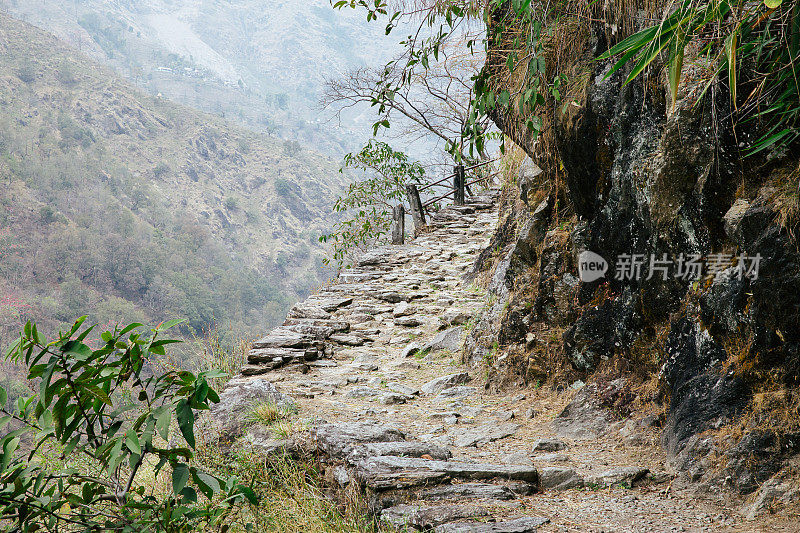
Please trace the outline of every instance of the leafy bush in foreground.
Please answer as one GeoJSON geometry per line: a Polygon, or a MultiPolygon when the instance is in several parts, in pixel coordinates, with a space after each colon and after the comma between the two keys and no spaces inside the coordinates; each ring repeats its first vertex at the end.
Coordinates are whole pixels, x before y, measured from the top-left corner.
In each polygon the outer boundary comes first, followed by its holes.
{"type": "Polygon", "coordinates": [[[85,318],[50,342],[29,321],[19,341],[9,349],[8,357],[27,366],[30,379],[38,381],[38,394],[18,400],[15,407],[6,407],[7,392],[0,387],[0,431],[10,424],[15,428],[0,439],[0,529],[15,531],[58,530],[103,531],[188,531],[201,527],[228,530],[224,521],[239,503],[257,500],[251,489],[240,484],[235,476],[224,479],[193,467],[196,412],[207,409],[220,399],[207,380],[220,377],[220,372],[203,372],[196,375],[184,370],[149,376],[145,364],[151,354],[164,356],[166,345],[179,341],[159,338],[161,332],[179,323],[173,320],[151,330],[151,334],[138,334],[141,323],[103,332],[95,350],[87,338],[94,327],[82,328],[85,318]],[[181,435],[170,435],[174,420],[181,435]]]}

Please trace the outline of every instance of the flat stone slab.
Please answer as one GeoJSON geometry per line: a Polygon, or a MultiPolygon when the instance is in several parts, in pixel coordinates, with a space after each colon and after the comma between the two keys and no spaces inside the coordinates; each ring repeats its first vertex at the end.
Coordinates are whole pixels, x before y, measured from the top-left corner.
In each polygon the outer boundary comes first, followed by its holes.
{"type": "Polygon", "coordinates": [[[485,508],[473,505],[442,505],[426,507],[419,505],[398,505],[385,509],[381,513],[381,520],[398,528],[410,527],[421,530],[429,530],[439,525],[461,519],[485,516],[489,513],[485,508]]]}
{"type": "Polygon", "coordinates": [[[535,491],[535,488],[527,483],[521,482],[505,485],[486,483],[464,483],[448,485],[444,485],[423,491],[418,495],[421,499],[430,501],[443,500],[476,499],[509,500],[514,498],[518,495],[526,495],[535,491]]]}
{"type": "Polygon", "coordinates": [[[532,453],[543,452],[554,452],[562,450],[568,446],[561,440],[556,438],[541,438],[536,441],[532,447],[532,453]]]}
{"type": "Polygon", "coordinates": [[[268,335],[254,342],[252,346],[253,349],[272,348],[301,348],[309,346],[317,340],[314,336],[297,332],[284,328],[277,328],[268,335]]]}
{"type": "Polygon", "coordinates": [[[591,476],[587,479],[587,484],[595,485],[603,487],[611,486],[622,483],[630,485],[643,478],[649,473],[649,469],[638,467],[620,467],[607,470],[595,475],[591,476]]]}
{"type": "Polygon", "coordinates": [[[445,448],[432,444],[414,441],[399,441],[395,442],[387,442],[369,443],[355,448],[348,457],[347,461],[353,464],[367,457],[380,456],[389,456],[422,458],[445,461],[449,460],[452,456],[451,452],[445,448]]]}
{"type": "Polygon", "coordinates": [[[339,344],[349,346],[361,346],[366,342],[364,338],[355,335],[339,334],[331,334],[328,339],[339,344]]]}
{"type": "Polygon", "coordinates": [[[468,382],[470,380],[470,376],[465,372],[460,372],[462,373],[451,374],[434,379],[424,384],[420,389],[421,392],[425,394],[432,395],[437,394],[443,390],[449,388],[468,382]]]}
{"type": "Polygon", "coordinates": [[[395,393],[402,394],[409,396],[414,396],[418,395],[420,391],[411,387],[402,384],[397,382],[391,382],[386,385],[388,389],[395,393]]]}
{"type": "Polygon", "coordinates": [[[466,386],[461,385],[444,389],[437,396],[437,398],[447,398],[462,397],[471,396],[478,393],[478,389],[474,387],[466,386]]]}
{"type": "Polygon", "coordinates": [[[528,465],[502,465],[430,460],[426,459],[384,456],[376,456],[359,461],[356,465],[357,475],[366,485],[374,490],[385,490],[437,484],[450,479],[481,480],[497,478],[509,480],[525,481],[534,484],[538,482],[538,473],[535,467],[528,465]]]}
{"type": "Polygon", "coordinates": [[[544,517],[523,517],[512,520],[500,522],[489,523],[473,522],[451,523],[438,526],[434,529],[434,533],[535,533],[540,526],[549,522],[549,519],[544,517]]]}
{"type": "Polygon", "coordinates": [[[394,324],[399,326],[410,327],[414,327],[418,326],[422,324],[421,320],[413,316],[405,316],[399,317],[394,319],[394,324]]]}
{"type": "Polygon", "coordinates": [[[363,386],[356,386],[349,390],[345,395],[346,398],[368,398],[377,397],[382,394],[380,391],[369,387],[363,386]]]}
{"type": "Polygon", "coordinates": [[[481,425],[463,432],[455,437],[454,444],[459,447],[466,447],[489,443],[512,435],[518,431],[520,426],[513,423],[502,423],[500,424],[492,423],[481,425]]]}
{"type": "Polygon", "coordinates": [[[341,298],[308,299],[307,303],[314,305],[328,312],[332,312],[342,307],[347,306],[353,303],[354,298],[350,297],[343,297],[341,298]]]}
{"type": "Polygon", "coordinates": [[[342,332],[348,332],[350,329],[350,323],[346,321],[321,319],[295,318],[287,318],[283,325],[288,326],[306,325],[327,327],[337,333],[342,332]]]}
{"type": "Polygon", "coordinates": [[[391,426],[358,422],[354,423],[332,424],[322,424],[312,428],[311,433],[321,450],[333,458],[345,459],[353,450],[355,446],[367,443],[405,441],[405,434],[391,426]]]}
{"type": "Polygon", "coordinates": [[[423,348],[424,350],[428,350],[433,353],[443,350],[448,350],[454,352],[459,350],[463,346],[465,335],[464,329],[461,327],[454,327],[440,332],[428,343],[423,348]]]}
{"type": "Polygon", "coordinates": [[[288,318],[297,319],[326,319],[331,317],[330,313],[317,306],[310,305],[299,303],[292,307],[287,316],[288,318]]]}
{"type": "Polygon", "coordinates": [[[584,480],[578,475],[574,469],[566,467],[551,466],[545,467],[539,469],[539,483],[541,488],[547,490],[565,490],[584,487],[584,480]]]}

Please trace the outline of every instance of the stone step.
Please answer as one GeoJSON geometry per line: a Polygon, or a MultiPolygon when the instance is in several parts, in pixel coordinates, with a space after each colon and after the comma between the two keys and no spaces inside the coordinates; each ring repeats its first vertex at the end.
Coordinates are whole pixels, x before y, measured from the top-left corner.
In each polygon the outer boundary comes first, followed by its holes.
{"type": "Polygon", "coordinates": [[[471,463],[456,461],[441,461],[418,458],[383,456],[376,456],[361,460],[355,465],[357,477],[370,489],[378,491],[440,484],[453,479],[476,480],[498,479],[524,481],[538,485],[538,471],[531,465],[506,465],[471,463]]]}
{"type": "Polygon", "coordinates": [[[505,484],[479,483],[460,483],[440,486],[417,493],[418,498],[426,501],[449,500],[461,500],[465,499],[476,500],[510,500],[522,495],[533,494],[536,490],[535,486],[525,482],[510,482],[505,484]]]}
{"type": "Polygon", "coordinates": [[[434,533],[535,533],[541,525],[548,523],[550,519],[543,517],[522,517],[511,520],[496,522],[453,522],[441,525],[434,528],[434,533]]]}
{"type": "Polygon", "coordinates": [[[381,521],[398,529],[408,530],[408,528],[427,531],[446,523],[461,519],[486,516],[489,512],[486,508],[474,505],[461,505],[457,504],[430,506],[402,504],[382,510],[380,517],[381,521]]]}

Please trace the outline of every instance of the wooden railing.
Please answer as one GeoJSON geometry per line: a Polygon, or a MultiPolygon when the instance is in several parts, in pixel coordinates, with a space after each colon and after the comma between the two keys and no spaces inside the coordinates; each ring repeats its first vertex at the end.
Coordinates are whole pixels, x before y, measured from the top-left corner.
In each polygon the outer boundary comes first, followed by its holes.
{"type": "MultiPolygon", "coordinates": [[[[478,177],[469,182],[466,181],[466,172],[493,163],[498,158],[481,162],[468,167],[461,165],[456,166],[453,173],[432,183],[419,187],[413,184],[406,185],[406,190],[413,222],[416,230],[426,225],[426,209],[445,198],[452,197],[454,205],[464,205],[466,192],[472,195],[470,186],[485,180],[487,177],[478,177]],[[453,179],[451,189],[446,193],[431,199],[423,203],[419,193],[436,186],[443,187],[443,183],[453,179]]],[[[392,239],[392,244],[403,244],[404,236],[404,228],[405,210],[404,206],[400,205],[393,210],[392,239]]]]}

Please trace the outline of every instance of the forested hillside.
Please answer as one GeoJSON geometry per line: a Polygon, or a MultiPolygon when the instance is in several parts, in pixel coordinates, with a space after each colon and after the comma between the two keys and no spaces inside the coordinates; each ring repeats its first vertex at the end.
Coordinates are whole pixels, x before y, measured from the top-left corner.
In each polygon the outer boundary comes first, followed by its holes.
{"type": "Polygon", "coordinates": [[[320,112],[319,101],[325,77],[336,77],[347,70],[382,64],[397,46],[392,40],[378,46],[384,29],[370,23],[360,13],[335,11],[327,0],[241,0],[234,2],[209,2],[198,0],[126,0],[110,2],[102,0],[0,0],[0,10],[50,32],[94,59],[113,68],[121,75],[152,95],[160,94],[169,99],[281,138],[314,144],[319,149],[338,156],[359,147],[367,135],[372,116],[360,117],[367,107],[348,111],[342,121],[327,122],[331,115],[320,112]]]}
{"type": "Polygon", "coordinates": [[[262,330],[283,316],[291,301],[325,279],[317,236],[331,226],[331,206],[344,181],[334,161],[305,149],[300,143],[275,139],[239,129],[222,120],[146,95],[43,31],[0,14],[0,304],[0,342],[4,343],[25,317],[33,317],[49,328],[89,311],[91,320],[152,322],[175,316],[188,318],[184,335],[224,324],[231,335],[252,329],[262,330]]]}

